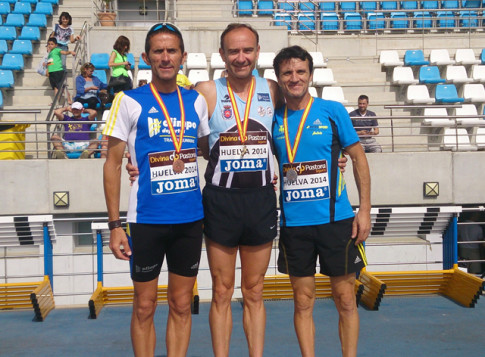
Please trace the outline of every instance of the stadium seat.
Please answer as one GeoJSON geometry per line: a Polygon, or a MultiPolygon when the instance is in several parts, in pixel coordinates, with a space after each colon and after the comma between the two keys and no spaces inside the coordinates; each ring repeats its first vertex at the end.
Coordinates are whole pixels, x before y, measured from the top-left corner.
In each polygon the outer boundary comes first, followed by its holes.
{"type": "Polygon", "coordinates": [[[3,109],[4,103],[3,97],[3,93],[4,92],[0,91],[0,109],[3,109]]]}
{"type": "Polygon", "coordinates": [[[472,68],[472,77],[473,81],[481,83],[485,83],[485,65],[474,65],[472,68]]]}
{"type": "Polygon", "coordinates": [[[16,28],[12,26],[0,26],[0,40],[12,41],[16,39],[17,35],[16,28]]]}
{"type": "Polygon", "coordinates": [[[310,56],[311,55],[313,62],[314,69],[315,68],[326,67],[327,65],[323,57],[323,56],[322,52],[318,52],[320,51],[316,52],[309,52],[310,56]]]}
{"type": "Polygon", "coordinates": [[[13,43],[12,48],[9,52],[9,53],[25,55],[32,55],[33,51],[32,42],[29,40],[15,40],[13,43]]]}
{"type": "Polygon", "coordinates": [[[457,0],[452,0],[448,1],[441,1],[441,8],[444,9],[458,9],[459,7],[459,1],[457,0]]]}
{"type": "Polygon", "coordinates": [[[332,69],[328,68],[316,68],[315,70],[314,68],[313,79],[313,85],[316,86],[327,86],[332,85],[337,83],[334,79],[334,77],[332,69]]]}
{"type": "Polygon", "coordinates": [[[287,12],[292,12],[297,10],[297,5],[299,5],[295,2],[288,2],[278,1],[277,6],[278,9],[287,12]]]}
{"type": "Polygon", "coordinates": [[[186,63],[187,69],[207,69],[207,62],[206,55],[203,53],[188,53],[186,63]]]}
{"type": "Polygon", "coordinates": [[[14,79],[13,72],[10,70],[1,70],[0,68],[0,88],[13,88],[14,86],[14,79]]]}
{"type": "Polygon", "coordinates": [[[310,12],[300,12],[297,17],[298,21],[298,30],[303,31],[313,31],[316,29],[315,24],[315,17],[314,13],[310,12]]]}
{"type": "Polygon", "coordinates": [[[31,14],[29,17],[27,24],[27,26],[33,26],[42,28],[46,28],[47,26],[47,20],[45,15],[43,14],[31,14]]]}
{"type": "Polygon", "coordinates": [[[367,15],[367,29],[374,30],[385,29],[385,17],[383,13],[368,12],[367,15]]]}
{"type": "Polygon", "coordinates": [[[335,12],[336,8],[336,2],[322,1],[320,2],[319,3],[319,9],[323,12],[335,12]]]}
{"type": "Polygon", "coordinates": [[[409,27],[409,23],[408,18],[406,12],[392,12],[390,17],[391,19],[390,24],[391,22],[391,28],[398,29],[406,29],[409,27]]]}
{"type": "Polygon", "coordinates": [[[478,27],[478,16],[476,11],[460,11],[458,20],[460,28],[473,28],[478,27]]]}
{"type": "Polygon", "coordinates": [[[0,69],[5,70],[20,71],[24,69],[24,63],[23,56],[18,54],[8,53],[3,56],[2,63],[0,66],[0,69]]]}
{"type": "Polygon", "coordinates": [[[210,65],[211,68],[214,69],[223,69],[225,68],[225,64],[219,52],[215,52],[211,54],[210,65]]]}
{"type": "Polygon", "coordinates": [[[465,8],[480,8],[481,6],[482,1],[480,0],[471,0],[473,1],[462,0],[462,7],[465,8]]]}
{"type": "Polygon", "coordinates": [[[6,15],[10,13],[11,11],[10,4],[7,2],[0,2],[0,15],[6,15]]]}
{"type": "Polygon", "coordinates": [[[426,86],[427,85],[410,85],[407,89],[406,101],[407,103],[416,104],[431,104],[435,102],[435,99],[430,97],[428,90],[426,86]]]}
{"type": "Polygon", "coordinates": [[[309,11],[315,11],[316,7],[314,2],[308,1],[300,1],[299,3],[299,7],[300,11],[304,11],[302,12],[309,11]]]}
{"type": "Polygon", "coordinates": [[[286,26],[288,30],[291,30],[292,28],[292,22],[291,15],[287,13],[276,13],[274,16],[274,25],[277,26],[286,26]]]}
{"type": "Polygon", "coordinates": [[[485,64],[485,49],[482,49],[480,56],[481,64],[485,64]]]}
{"type": "Polygon", "coordinates": [[[413,72],[411,67],[394,67],[393,71],[392,82],[393,84],[404,85],[416,84],[419,83],[419,80],[414,78],[413,72]]]}
{"type": "Polygon", "coordinates": [[[364,12],[364,13],[371,12],[375,12],[377,9],[377,2],[373,1],[361,1],[359,7],[360,5],[360,10],[364,12]]]}
{"type": "Polygon", "coordinates": [[[31,4],[35,4],[40,1],[38,0],[19,0],[19,1],[31,4]]]}
{"type": "Polygon", "coordinates": [[[103,83],[107,85],[108,83],[106,70],[102,69],[95,69],[93,72],[93,76],[95,76],[103,83]]]}
{"type": "Polygon", "coordinates": [[[456,86],[453,84],[439,84],[436,86],[435,93],[435,102],[438,103],[459,103],[464,102],[464,98],[459,97],[457,91],[456,86]]]}
{"type": "Polygon", "coordinates": [[[205,69],[191,69],[188,74],[188,78],[191,83],[195,85],[199,82],[204,81],[208,81],[209,79],[209,74],[207,70],[205,69]]]}
{"type": "Polygon", "coordinates": [[[446,108],[424,108],[423,116],[426,117],[422,121],[422,125],[437,127],[449,127],[454,125],[454,121],[449,118],[448,113],[446,108]]]}
{"type": "Polygon", "coordinates": [[[465,101],[465,102],[472,103],[485,103],[485,90],[484,85],[480,84],[465,84],[463,87],[463,97],[465,101]]]}
{"type": "Polygon", "coordinates": [[[335,87],[325,86],[327,87],[323,87],[322,92],[321,98],[323,99],[336,101],[341,103],[342,104],[346,104],[349,102],[345,98],[342,87],[335,87]]]}
{"type": "Polygon", "coordinates": [[[385,10],[388,11],[393,10],[397,10],[398,7],[397,2],[398,1],[382,1],[381,0],[380,5],[381,10],[385,10]]]}
{"type": "Polygon", "coordinates": [[[135,59],[133,54],[132,53],[128,53],[127,56],[127,60],[130,64],[131,66],[131,70],[134,70],[135,66],[135,59]]]}
{"type": "Polygon", "coordinates": [[[485,127],[480,127],[476,129],[475,144],[479,150],[485,148],[485,127]]]}
{"type": "Polygon", "coordinates": [[[273,68],[273,61],[275,57],[276,56],[274,52],[260,52],[259,57],[257,63],[257,68],[265,69],[268,68],[273,68]]]}
{"type": "Polygon", "coordinates": [[[415,11],[413,16],[414,20],[413,19],[414,28],[422,29],[425,28],[431,28],[432,26],[432,18],[429,12],[427,12],[415,11]]]}
{"type": "Polygon", "coordinates": [[[14,8],[12,12],[13,14],[17,14],[28,15],[32,13],[32,7],[30,3],[22,1],[18,1],[20,2],[15,3],[14,8]]]}
{"type": "Polygon", "coordinates": [[[456,64],[467,65],[480,64],[482,60],[477,60],[474,53],[473,49],[457,49],[455,54],[455,58],[456,64]]]}
{"type": "Polygon", "coordinates": [[[59,0],[39,0],[39,2],[45,2],[50,3],[54,6],[55,5],[57,6],[59,4],[59,0]]]}
{"type": "Polygon", "coordinates": [[[94,65],[96,69],[100,69],[109,70],[110,68],[108,64],[110,55],[107,53],[92,53],[90,57],[90,62],[94,65]]]}
{"type": "Polygon", "coordinates": [[[340,2],[340,8],[342,12],[351,12],[356,11],[357,7],[356,2],[340,2]]]}
{"type": "Polygon", "coordinates": [[[151,66],[146,63],[143,59],[142,55],[140,54],[139,58],[138,67],[139,71],[140,69],[144,70],[147,69],[151,69],[151,66]]]}
{"type": "Polygon", "coordinates": [[[478,115],[477,108],[474,104],[463,104],[460,108],[456,108],[455,113],[456,116],[468,116],[466,117],[460,118],[456,117],[456,122],[462,126],[471,126],[471,127],[485,123],[484,119],[478,118],[477,115],[478,115]]]}
{"type": "Polygon", "coordinates": [[[333,12],[322,12],[320,16],[321,16],[321,26],[323,31],[338,31],[339,29],[339,21],[337,13],[333,12]]]}
{"type": "Polygon", "coordinates": [[[216,69],[215,69],[213,73],[213,78],[211,79],[216,80],[222,77],[222,72],[223,74],[224,69],[218,68],[216,69]]]}
{"type": "Polygon", "coordinates": [[[45,2],[38,2],[33,13],[43,14],[48,16],[52,16],[53,14],[53,8],[51,3],[45,2]]]}
{"type": "Polygon", "coordinates": [[[463,128],[457,128],[459,129],[451,128],[445,128],[444,132],[443,141],[443,148],[454,151],[472,151],[477,150],[476,146],[471,144],[469,139],[468,132],[463,128]]]}
{"type": "Polygon", "coordinates": [[[473,82],[473,78],[468,78],[467,72],[464,66],[454,66],[450,65],[446,67],[446,73],[445,77],[447,82],[450,83],[458,84],[469,83],[473,82]]]}
{"type": "Polygon", "coordinates": [[[451,59],[450,58],[449,53],[447,49],[432,49],[430,53],[430,55],[429,60],[431,65],[435,65],[439,66],[446,65],[451,65],[455,63],[455,61],[451,59]]]}
{"type": "Polygon", "coordinates": [[[404,62],[399,59],[398,51],[394,50],[385,50],[380,52],[379,62],[382,66],[387,67],[391,67],[400,66],[404,65],[404,62]]]}
{"type": "Polygon", "coordinates": [[[418,9],[418,2],[416,1],[409,1],[405,0],[407,1],[401,1],[400,4],[400,8],[406,10],[411,10],[418,9]]]}
{"type": "Polygon", "coordinates": [[[314,87],[309,87],[308,90],[309,94],[313,97],[318,98],[318,93],[316,88],[314,87]]]}
{"type": "Polygon", "coordinates": [[[8,46],[6,40],[0,40],[0,55],[2,55],[8,52],[8,46]]]}
{"type": "Polygon", "coordinates": [[[40,41],[40,31],[39,27],[28,26],[24,26],[21,31],[21,33],[18,38],[23,40],[40,41]]]}
{"type": "Polygon", "coordinates": [[[362,30],[362,18],[360,14],[355,12],[348,12],[344,13],[344,28],[347,30],[362,30]]]}
{"type": "Polygon", "coordinates": [[[440,75],[439,68],[436,66],[422,66],[419,70],[419,82],[423,84],[432,84],[445,83],[446,81],[447,80],[441,78],[440,75]]]}
{"type": "Polygon", "coordinates": [[[439,9],[439,1],[421,1],[421,8],[424,9],[430,10],[435,9],[439,9]]]}
{"type": "Polygon", "coordinates": [[[9,14],[8,14],[5,22],[5,26],[9,26],[21,28],[22,27],[25,25],[25,20],[24,15],[16,13],[11,13],[9,14]]]}
{"type": "Polygon", "coordinates": [[[453,12],[449,11],[438,11],[437,14],[437,26],[440,28],[454,28],[455,26],[455,20],[453,12]]]}
{"type": "Polygon", "coordinates": [[[252,0],[248,1],[243,0],[239,0],[237,1],[238,15],[253,15],[253,12],[254,8],[252,0]]]}
{"type": "Polygon", "coordinates": [[[407,50],[405,53],[404,60],[404,64],[408,66],[414,66],[429,65],[429,61],[425,61],[424,54],[422,50],[407,50]]]}
{"type": "Polygon", "coordinates": [[[273,1],[271,0],[259,0],[257,3],[257,15],[271,15],[271,17],[274,13],[274,8],[273,1]]]}
{"type": "Polygon", "coordinates": [[[149,82],[150,84],[152,77],[152,73],[151,69],[139,69],[137,73],[136,79],[136,83],[138,84],[140,80],[146,80],[148,84],[149,82]]]}
{"type": "Polygon", "coordinates": [[[277,78],[275,72],[273,68],[268,68],[264,70],[263,75],[264,78],[269,79],[276,81],[277,81],[277,78]]]}

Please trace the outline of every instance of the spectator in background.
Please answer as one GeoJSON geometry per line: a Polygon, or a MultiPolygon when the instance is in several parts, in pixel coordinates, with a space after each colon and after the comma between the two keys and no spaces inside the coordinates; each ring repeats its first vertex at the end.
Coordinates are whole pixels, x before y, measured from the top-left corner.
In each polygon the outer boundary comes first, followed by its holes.
{"type": "Polygon", "coordinates": [[[132,89],[133,85],[128,72],[131,68],[131,65],[127,59],[127,55],[130,49],[130,42],[128,38],[124,36],[119,36],[114,45],[109,60],[108,64],[112,71],[108,86],[110,95],[114,96],[118,92],[132,89]]]}
{"type": "Polygon", "coordinates": [[[352,119],[353,125],[359,137],[361,143],[366,153],[373,153],[382,152],[382,147],[375,141],[377,140],[373,137],[379,134],[379,131],[377,119],[370,117],[376,117],[376,115],[373,111],[367,110],[369,99],[365,94],[358,97],[358,110],[354,110],[348,114],[352,119]]]}
{"type": "MultiPolygon", "coordinates": [[[[72,19],[71,15],[67,12],[62,12],[59,18],[59,23],[55,24],[54,29],[48,38],[54,38],[57,40],[58,46],[62,51],[69,51],[68,44],[79,40],[81,36],[75,36],[72,27],[72,19]]],[[[66,69],[66,57],[64,54],[62,57],[62,65],[63,69],[66,69]]]]}
{"type": "Polygon", "coordinates": [[[51,138],[54,147],[53,158],[58,159],[67,159],[66,151],[70,152],[83,151],[79,158],[84,159],[88,158],[98,149],[98,142],[95,140],[91,140],[90,133],[91,124],[87,123],[86,124],[76,123],[78,121],[94,120],[96,118],[97,112],[91,109],[84,109],[82,104],[79,102],[75,102],[70,106],[68,106],[55,110],[54,113],[57,119],[64,122],[64,139],[55,133],[51,138]],[[66,115],[65,112],[71,112],[73,117],[66,115]]]}
{"type": "MultiPolygon", "coordinates": [[[[49,53],[48,57],[46,74],[49,78],[52,89],[54,89],[54,95],[57,95],[58,90],[62,89],[62,86],[65,73],[65,70],[62,65],[61,55],[65,55],[70,54],[75,55],[75,51],[66,51],[62,50],[57,47],[57,40],[53,37],[48,39],[47,48],[49,53]]],[[[67,100],[70,102],[70,95],[67,100]]]]}
{"type": "Polygon", "coordinates": [[[88,62],[82,65],[81,70],[81,74],[76,77],[76,97],[73,99],[83,104],[84,108],[97,109],[101,108],[101,104],[100,93],[102,91],[107,92],[107,84],[103,83],[99,78],[93,75],[95,68],[93,64],[88,62]]]}
{"type": "MultiPolygon", "coordinates": [[[[479,243],[472,243],[470,242],[484,241],[484,232],[478,222],[482,221],[480,212],[475,211],[473,212],[463,212],[460,217],[460,223],[458,226],[458,241],[464,243],[458,243],[458,255],[461,260],[485,260],[485,242],[479,243]]],[[[471,262],[466,264],[468,273],[475,274],[483,274],[485,263],[481,262],[471,262]]]]}

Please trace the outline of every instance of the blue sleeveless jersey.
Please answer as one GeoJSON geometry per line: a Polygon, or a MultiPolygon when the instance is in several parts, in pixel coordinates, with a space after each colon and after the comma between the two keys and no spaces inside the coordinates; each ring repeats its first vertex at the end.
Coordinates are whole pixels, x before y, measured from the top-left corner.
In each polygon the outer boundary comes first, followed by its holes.
{"type": "MultiPolygon", "coordinates": [[[[281,226],[297,226],[318,225],[353,217],[353,211],[347,196],[345,181],[338,167],[338,159],[341,155],[342,149],[360,141],[346,110],[340,103],[315,98],[305,123],[296,155],[293,165],[289,163],[285,141],[283,118],[284,114],[284,107],[277,110],[274,118],[273,135],[276,154],[279,162],[280,174],[280,188],[281,226]]],[[[295,138],[304,110],[294,111],[288,110],[288,125],[290,144],[294,147],[295,138]]]]}
{"type": "MultiPolygon", "coordinates": [[[[271,183],[274,173],[274,165],[271,135],[271,129],[274,112],[274,108],[267,80],[256,76],[256,82],[255,89],[251,105],[247,130],[247,140],[243,145],[240,140],[232,106],[228,92],[226,79],[222,78],[215,81],[217,96],[217,102],[213,113],[209,121],[210,133],[209,140],[210,156],[205,176],[206,182],[219,186],[229,188],[253,188],[265,186],[271,183]]],[[[243,122],[246,102],[235,96],[240,117],[243,122]]]]}
{"type": "MultiPolygon", "coordinates": [[[[122,92],[115,97],[103,134],[115,137],[126,142],[134,165],[138,167],[140,174],[131,189],[127,222],[151,224],[172,224],[192,222],[203,218],[203,213],[199,183],[197,160],[197,138],[209,135],[207,119],[207,105],[205,99],[194,90],[180,88],[185,110],[185,131],[181,151],[177,155],[166,119],[158,103],[150,90],[150,86],[146,85],[133,90],[122,92]],[[175,172],[172,165],[178,158],[184,163],[182,172],[175,172]]],[[[177,91],[168,94],[160,93],[171,119],[178,140],[180,135],[181,123],[181,115],[177,91]]]]}

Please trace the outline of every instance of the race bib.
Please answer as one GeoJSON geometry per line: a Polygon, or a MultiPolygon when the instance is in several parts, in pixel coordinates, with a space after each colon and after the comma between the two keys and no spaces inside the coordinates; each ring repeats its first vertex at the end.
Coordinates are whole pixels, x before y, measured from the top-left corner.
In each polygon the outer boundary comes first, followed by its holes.
{"type": "Polygon", "coordinates": [[[283,195],[286,202],[298,202],[316,200],[326,199],[330,198],[329,191],[327,160],[320,160],[318,161],[314,161],[294,163],[288,163],[283,165],[283,195]]]}
{"type": "Polygon", "coordinates": [[[186,149],[176,153],[174,150],[162,152],[148,154],[150,169],[151,191],[152,195],[173,194],[199,189],[199,185],[196,149],[186,149]],[[175,171],[174,169],[175,162],[175,171]]]}
{"type": "Polygon", "coordinates": [[[267,169],[268,157],[269,150],[268,145],[268,132],[247,132],[247,140],[242,144],[238,133],[221,133],[219,139],[219,159],[221,172],[241,172],[264,171],[267,169]]]}

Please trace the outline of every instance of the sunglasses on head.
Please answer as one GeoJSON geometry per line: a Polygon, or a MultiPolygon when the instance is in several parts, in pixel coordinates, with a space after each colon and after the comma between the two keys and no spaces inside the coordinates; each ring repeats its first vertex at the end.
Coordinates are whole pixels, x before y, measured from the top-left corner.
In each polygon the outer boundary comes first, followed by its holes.
{"type": "Polygon", "coordinates": [[[175,34],[181,35],[181,33],[180,31],[175,25],[167,23],[160,23],[155,25],[149,30],[148,35],[155,32],[165,28],[172,32],[177,33],[175,34]]]}

